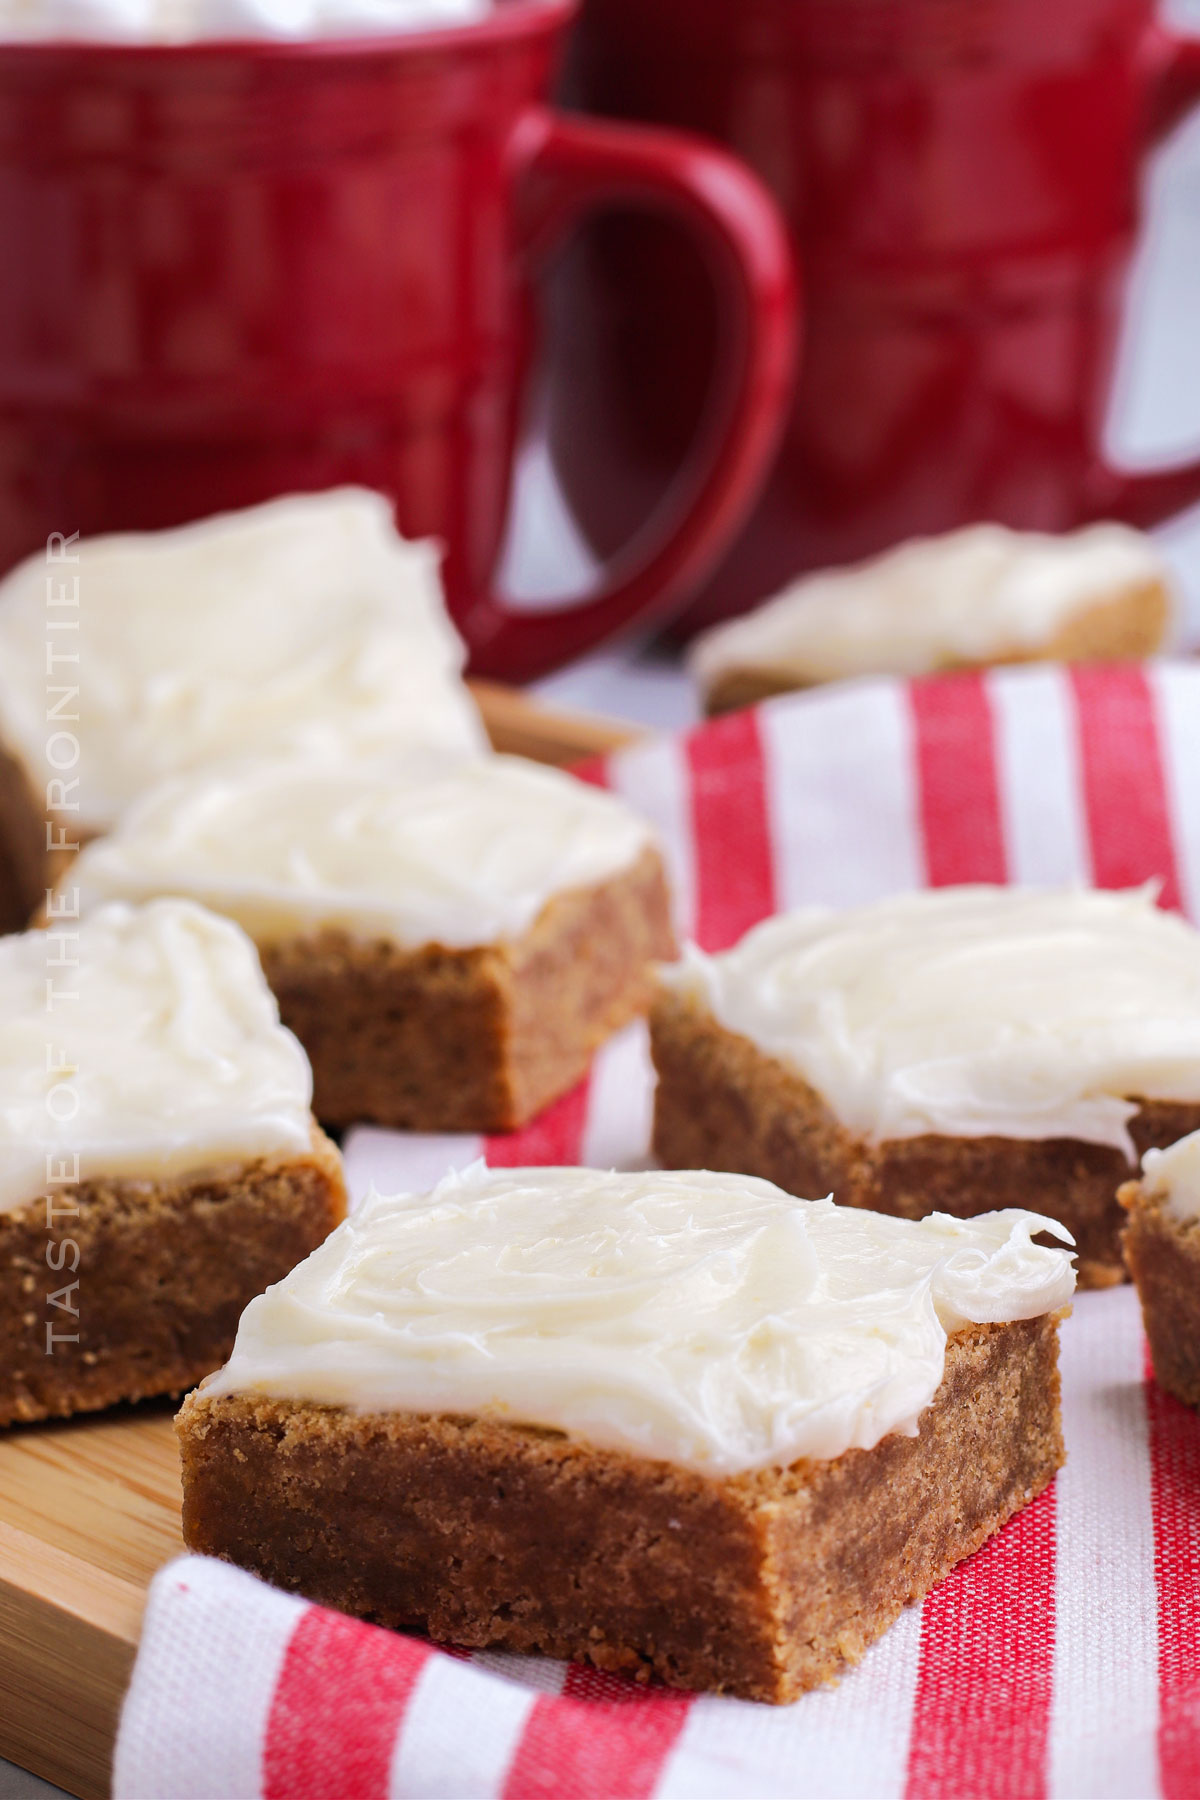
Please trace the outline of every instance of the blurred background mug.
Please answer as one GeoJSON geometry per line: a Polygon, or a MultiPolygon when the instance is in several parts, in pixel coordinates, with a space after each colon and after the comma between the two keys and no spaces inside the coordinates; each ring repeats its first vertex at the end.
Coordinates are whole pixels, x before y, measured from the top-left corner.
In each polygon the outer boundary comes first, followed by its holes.
{"type": "MultiPolygon", "coordinates": [[[[746,513],[776,441],[789,389],[796,309],[788,242],[773,203],[754,177],[719,150],[664,133],[563,118],[543,105],[573,8],[566,0],[503,0],[478,23],[387,37],[162,44],[28,42],[0,44],[0,568],[40,546],[48,533],[161,527],[283,493],[357,481],[394,496],[401,530],[445,543],[448,599],[480,672],[519,678],[540,672],[693,586],[746,513]],[[587,210],[610,204],[648,208],[676,218],[704,268],[714,330],[712,399],[684,450],[688,470],[579,605],[516,615],[494,592],[527,381],[537,364],[536,269],[587,210]]],[[[634,269],[628,305],[639,305],[644,283],[634,269]]]]}
{"type": "MultiPolygon", "coordinates": [[[[740,610],[802,570],[863,557],[912,534],[939,532],[979,518],[1056,531],[1105,515],[1148,526],[1200,496],[1200,466],[1133,476],[1109,467],[1101,448],[1138,215],[1140,163],[1200,94],[1200,48],[1157,25],[1146,0],[602,0],[584,0],[566,96],[587,111],[699,130],[723,141],[759,172],[785,210],[806,281],[805,357],[784,442],[760,505],[685,615],[691,627],[740,610]]],[[[597,224],[571,251],[557,288],[556,366],[549,431],[557,476],[589,546],[602,554],[629,538],[667,487],[703,414],[705,381],[722,329],[692,247],[668,227],[616,218],[597,224]],[[636,270],[648,304],[629,304],[636,270]]]]}

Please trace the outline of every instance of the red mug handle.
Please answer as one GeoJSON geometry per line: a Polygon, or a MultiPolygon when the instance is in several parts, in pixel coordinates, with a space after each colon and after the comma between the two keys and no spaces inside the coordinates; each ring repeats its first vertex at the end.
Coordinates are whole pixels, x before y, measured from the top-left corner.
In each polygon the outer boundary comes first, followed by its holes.
{"type": "Polygon", "coordinates": [[[725,402],[704,426],[691,458],[686,493],[669,497],[635,543],[606,570],[598,590],[585,599],[527,613],[508,608],[493,594],[450,595],[451,609],[470,648],[472,673],[517,681],[533,679],[629,625],[660,617],[678,601],[728,542],[751,506],[781,431],[791,390],[798,319],[798,292],[785,225],[765,188],[747,168],[720,150],[688,136],[536,110],[523,120],[515,142],[516,225],[523,253],[534,262],[590,211],[619,203],[664,210],[685,221],[700,241],[725,300],[721,360],[714,379],[725,402]]]}
{"type": "MultiPolygon", "coordinates": [[[[1142,56],[1146,86],[1143,142],[1150,151],[1164,140],[1200,102],[1200,37],[1184,37],[1157,23],[1151,27],[1143,43],[1142,56]]],[[[1096,472],[1098,489],[1092,511],[1147,528],[1193,504],[1200,496],[1200,459],[1142,473],[1121,473],[1100,465],[1096,472]]]]}

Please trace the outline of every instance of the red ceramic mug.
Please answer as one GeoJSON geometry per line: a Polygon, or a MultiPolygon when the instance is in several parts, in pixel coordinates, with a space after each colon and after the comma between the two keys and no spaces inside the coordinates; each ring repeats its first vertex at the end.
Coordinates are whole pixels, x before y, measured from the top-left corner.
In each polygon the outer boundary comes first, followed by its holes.
{"type": "Polygon", "coordinates": [[[561,118],[544,104],[572,7],[567,0],[504,0],[478,25],[349,41],[202,43],[178,47],[26,42],[0,46],[0,561],[4,568],[58,531],[161,527],[285,492],[356,481],[394,495],[401,529],[445,543],[448,596],[481,673],[532,676],[670,599],[699,575],[745,514],[774,444],[788,394],[795,311],[789,249],[775,207],[755,178],[720,151],[674,135],[561,118]],[[699,425],[688,477],[584,604],[517,616],[493,592],[525,385],[539,340],[532,281],[540,261],[586,211],[611,204],[651,208],[680,219],[710,266],[722,327],[717,406],[699,425]]]}
{"type": "MultiPolygon", "coordinates": [[[[696,587],[686,623],[695,626],[740,610],[802,570],[866,556],[902,538],[989,517],[1018,527],[1064,529],[1104,515],[1150,525],[1200,495],[1200,467],[1130,477],[1107,465],[1101,447],[1128,267],[1138,225],[1140,163],[1200,93],[1200,46],[1175,40],[1154,21],[1149,0],[654,0],[583,0],[568,96],[589,111],[708,132],[757,168],[784,208],[806,278],[805,358],[783,446],[758,508],[716,570],[696,587]]],[[[634,531],[668,481],[694,431],[719,330],[689,247],[670,232],[637,221],[600,224],[575,255],[557,301],[578,325],[561,349],[551,438],[558,472],[584,532],[602,552],[634,531]],[[650,306],[634,318],[620,300],[633,271],[653,270],[650,306]]]]}

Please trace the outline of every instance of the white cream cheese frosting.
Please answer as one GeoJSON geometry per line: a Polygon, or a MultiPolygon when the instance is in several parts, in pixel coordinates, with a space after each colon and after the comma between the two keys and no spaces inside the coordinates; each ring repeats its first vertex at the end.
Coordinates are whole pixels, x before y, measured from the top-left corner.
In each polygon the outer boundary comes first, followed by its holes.
{"type": "Polygon", "coordinates": [[[63,1184],[66,1178],[164,1178],[278,1153],[303,1155],[311,1145],[311,1071],[298,1041],[283,1027],[251,942],[236,926],[184,901],[161,901],[142,909],[112,904],[82,922],[63,918],[49,929],[0,938],[0,1210],[10,1211],[63,1184]]]}
{"type": "Polygon", "coordinates": [[[81,539],[53,563],[34,555],[0,582],[0,738],[20,756],[39,797],[50,780],[77,777],[65,817],[85,831],[104,829],[158,779],[233,755],[307,748],[322,753],[421,744],[468,753],[487,749],[482,724],[460,676],[464,650],[442,607],[436,547],[399,538],[387,500],[364,489],[290,497],[169,531],[81,539]],[[78,739],[78,761],[70,764],[67,738],[49,742],[58,729],[78,739]],[[46,723],[50,706],[59,708],[57,723],[46,723]],[[47,669],[48,644],[58,660],[47,669]]]}
{"type": "Polygon", "coordinates": [[[182,43],[197,40],[263,38],[288,39],[350,37],[471,24],[492,12],[491,0],[0,0],[0,40],[93,40],[147,43],[182,43]]]}
{"type": "Polygon", "coordinates": [[[999,1212],[964,1221],[935,1213],[919,1223],[792,1197],[762,1179],[701,1172],[617,1174],[577,1168],[489,1171],[479,1162],[422,1196],[374,1194],[314,1254],[245,1309],[229,1363],[204,1384],[205,1395],[252,1393],[364,1411],[451,1412],[558,1429],[589,1443],[724,1475],[872,1446],[891,1432],[912,1433],[942,1380],[947,1334],[965,1325],[1037,1317],[1068,1303],[1075,1279],[1068,1252],[1033,1244],[1035,1232],[1071,1241],[1060,1225],[1026,1212],[999,1212]]]}
{"type": "Polygon", "coordinates": [[[143,899],[162,893],[183,894],[235,919],[261,944],[334,927],[362,940],[383,938],[410,948],[434,942],[458,949],[521,935],[555,894],[608,879],[630,866],[653,840],[651,827],[617,798],[558,770],[509,756],[432,758],[415,755],[373,760],[260,759],[167,782],[134,808],[111,836],[87,847],[68,873],[85,911],[106,898],[143,899]]]}
{"type": "Polygon", "coordinates": [[[876,673],[916,675],[953,665],[982,663],[1041,648],[1074,616],[1141,584],[1169,584],[1166,568],[1149,537],[1121,524],[1099,524],[1065,535],[1018,532],[984,523],[934,538],[914,540],[867,562],[805,576],[761,607],[699,636],[689,655],[690,670],[705,691],[731,670],[773,669],[810,683],[876,673]]]}
{"type": "Polygon", "coordinates": [[[692,948],[663,978],[675,991],[693,996],[723,1025],[803,1077],[850,1130],[878,1141],[930,1134],[1030,1139],[1071,1138],[1111,1146],[1135,1157],[1128,1127],[1137,1099],[1200,1100],[1200,935],[1180,918],[1157,909],[1148,890],[1112,892],[964,886],[903,895],[840,913],[813,907],[754,927],[730,952],[709,957],[692,948]]]}
{"type": "Polygon", "coordinates": [[[1153,1198],[1163,1198],[1167,1212],[1181,1220],[1200,1219],[1200,1131],[1192,1133],[1165,1149],[1150,1149],[1143,1159],[1143,1183],[1146,1193],[1153,1198]]]}

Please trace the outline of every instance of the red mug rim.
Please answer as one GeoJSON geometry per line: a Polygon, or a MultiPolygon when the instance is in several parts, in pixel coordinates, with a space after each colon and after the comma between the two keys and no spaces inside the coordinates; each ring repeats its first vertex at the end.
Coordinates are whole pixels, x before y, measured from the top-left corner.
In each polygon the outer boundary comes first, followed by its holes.
{"type": "Polygon", "coordinates": [[[565,26],[578,7],[580,0],[497,0],[490,13],[477,21],[415,30],[362,33],[354,36],[287,39],[264,37],[206,38],[169,43],[77,38],[0,40],[0,59],[51,60],[58,58],[105,60],[169,61],[184,56],[198,60],[231,56],[276,60],[351,60],[386,55],[429,55],[462,48],[468,44],[473,49],[540,34],[565,26]]]}

